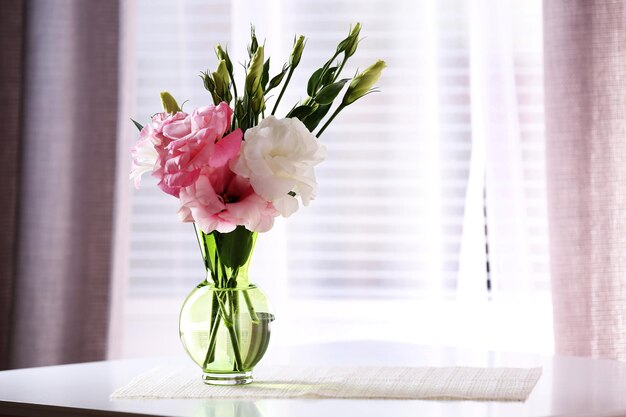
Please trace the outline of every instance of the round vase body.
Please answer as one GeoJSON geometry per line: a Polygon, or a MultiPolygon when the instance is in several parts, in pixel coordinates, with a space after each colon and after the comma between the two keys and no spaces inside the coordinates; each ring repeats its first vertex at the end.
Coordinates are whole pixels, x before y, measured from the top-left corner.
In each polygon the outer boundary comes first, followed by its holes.
{"type": "Polygon", "coordinates": [[[270,338],[270,325],[274,319],[269,302],[263,292],[254,285],[249,285],[245,288],[225,289],[217,288],[213,285],[205,282],[196,287],[188,296],[181,310],[179,326],[181,340],[185,349],[189,355],[204,371],[203,380],[210,384],[244,384],[252,381],[252,370],[265,354],[270,338]]]}

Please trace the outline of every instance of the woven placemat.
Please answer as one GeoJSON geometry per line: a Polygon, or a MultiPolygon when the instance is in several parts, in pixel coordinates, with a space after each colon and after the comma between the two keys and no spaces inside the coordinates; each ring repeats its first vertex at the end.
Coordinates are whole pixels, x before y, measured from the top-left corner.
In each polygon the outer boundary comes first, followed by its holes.
{"type": "Polygon", "coordinates": [[[253,383],[243,386],[209,386],[202,382],[200,368],[160,366],[138,376],[128,384],[118,389],[111,395],[111,399],[172,399],[245,398],[249,399],[268,398],[317,398],[372,399],[418,399],[451,400],[521,401],[527,399],[541,375],[541,368],[486,368],[464,367],[303,367],[277,366],[255,370],[253,383]]]}

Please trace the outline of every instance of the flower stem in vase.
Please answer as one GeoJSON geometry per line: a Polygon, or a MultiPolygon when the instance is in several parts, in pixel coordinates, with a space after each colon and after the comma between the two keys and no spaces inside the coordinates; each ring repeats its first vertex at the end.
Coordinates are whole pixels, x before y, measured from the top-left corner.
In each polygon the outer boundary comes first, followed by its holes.
{"type": "Polygon", "coordinates": [[[239,312],[235,300],[236,294],[231,291],[228,294],[231,310],[231,320],[225,323],[229,333],[233,350],[235,356],[234,371],[243,371],[243,362],[241,357],[241,353],[239,344],[238,327],[239,317],[239,312]]]}
{"type": "Polygon", "coordinates": [[[203,368],[207,368],[209,363],[213,362],[215,358],[215,354],[216,340],[218,332],[221,315],[217,313],[219,313],[219,305],[218,296],[215,292],[213,294],[211,316],[211,322],[209,336],[209,341],[205,358],[203,362],[203,368]]]}
{"type": "Polygon", "coordinates": [[[248,290],[243,290],[243,294],[246,305],[251,318],[252,323],[257,324],[260,322],[260,321],[258,317],[249,295],[248,290]]]}

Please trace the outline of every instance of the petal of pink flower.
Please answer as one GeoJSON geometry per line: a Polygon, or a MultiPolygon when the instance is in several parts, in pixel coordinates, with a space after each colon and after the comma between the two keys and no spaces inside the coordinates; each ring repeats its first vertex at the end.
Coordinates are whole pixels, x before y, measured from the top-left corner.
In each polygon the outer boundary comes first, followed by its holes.
{"type": "Polygon", "coordinates": [[[212,131],[214,131],[221,137],[230,127],[230,122],[233,111],[230,108],[227,103],[223,102],[216,106],[208,106],[195,109],[190,116],[191,129],[196,130],[203,128],[207,128],[212,131]]]}
{"type": "Polygon", "coordinates": [[[237,196],[241,199],[243,199],[250,195],[254,193],[254,191],[248,179],[237,175],[233,175],[226,189],[225,188],[225,193],[230,196],[237,196]]]}
{"type": "Polygon", "coordinates": [[[185,187],[190,185],[194,183],[198,178],[200,174],[200,170],[195,170],[191,171],[180,171],[165,175],[164,178],[169,187],[178,188],[185,187]]]}
{"type": "Polygon", "coordinates": [[[178,211],[178,215],[179,219],[183,222],[194,222],[194,220],[191,211],[189,207],[183,206],[181,206],[178,211]]]}
{"type": "Polygon", "coordinates": [[[191,122],[189,119],[189,115],[183,112],[178,112],[163,123],[162,130],[164,136],[170,139],[175,140],[182,138],[188,135],[192,132],[191,127],[191,122]]]}
{"type": "Polygon", "coordinates": [[[237,226],[237,224],[232,222],[227,221],[218,216],[217,219],[217,224],[215,228],[218,232],[223,233],[228,233],[234,231],[237,226]]]}
{"type": "Polygon", "coordinates": [[[157,185],[160,189],[166,193],[178,198],[180,193],[180,188],[176,188],[170,187],[162,178],[157,184],[157,185]]]}
{"type": "Polygon", "coordinates": [[[229,161],[237,156],[240,150],[243,136],[241,129],[237,129],[218,141],[215,146],[215,150],[211,156],[209,163],[213,167],[218,167],[226,165],[229,161]]]}
{"type": "Polygon", "coordinates": [[[231,222],[245,226],[248,230],[262,232],[269,230],[273,226],[274,219],[279,213],[274,209],[272,205],[253,192],[249,195],[236,203],[230,204],[226,204],[227,209],[221,214],[223,218],[227,219],[231,222]]]}
{"type": "Polygon", "coordinates": [[[202,141],[202,142],[198,147],[199,149],[195,155],[193,155],[189,161],[189,166],[196,168],[201,168],[208,165],[210,160],[212,156],[215,152],[216,146],[214,142],[218,138],[215,136],[212,137],[202,141]]]}
{"type": "Polygon", "coordinates": [[[225,209],[225,205],[221,197],[216,192],[210,180],[207,176],[201,175],[192,187],[195,198],[199,204],[205,208],[208,214],[213,214],[218,213],[225,209]]]}

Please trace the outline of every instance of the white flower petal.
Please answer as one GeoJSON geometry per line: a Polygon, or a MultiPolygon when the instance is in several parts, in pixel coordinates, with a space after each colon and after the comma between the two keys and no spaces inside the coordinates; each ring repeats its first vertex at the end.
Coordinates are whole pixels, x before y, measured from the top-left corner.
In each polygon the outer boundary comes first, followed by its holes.
{"type": "Polygon", "coordinates": [[[284,217],[288,217],[294,213],[298,210],[299,206],[298,200],[290,195],[285,195],[284,197],[277,199],[273,202],[275,209],[284,217]]]}
{"type": "Polygon", "coordinates": [[[245,133],[239,160],[230,167],[234,172],[249,179],[256,193],[267,200],[273,203],[275,208],[286,218],[299,208],[298,197],[306,205],[315,196],[317,184],[313,167],[326,158],[326,149],[301,121],[294,118],[277,119],[272,115],[261,121],[258,126],[248,129],[245,133]],[[288,195],[292,191],[296,193],[297,198],[288,195]]]}

